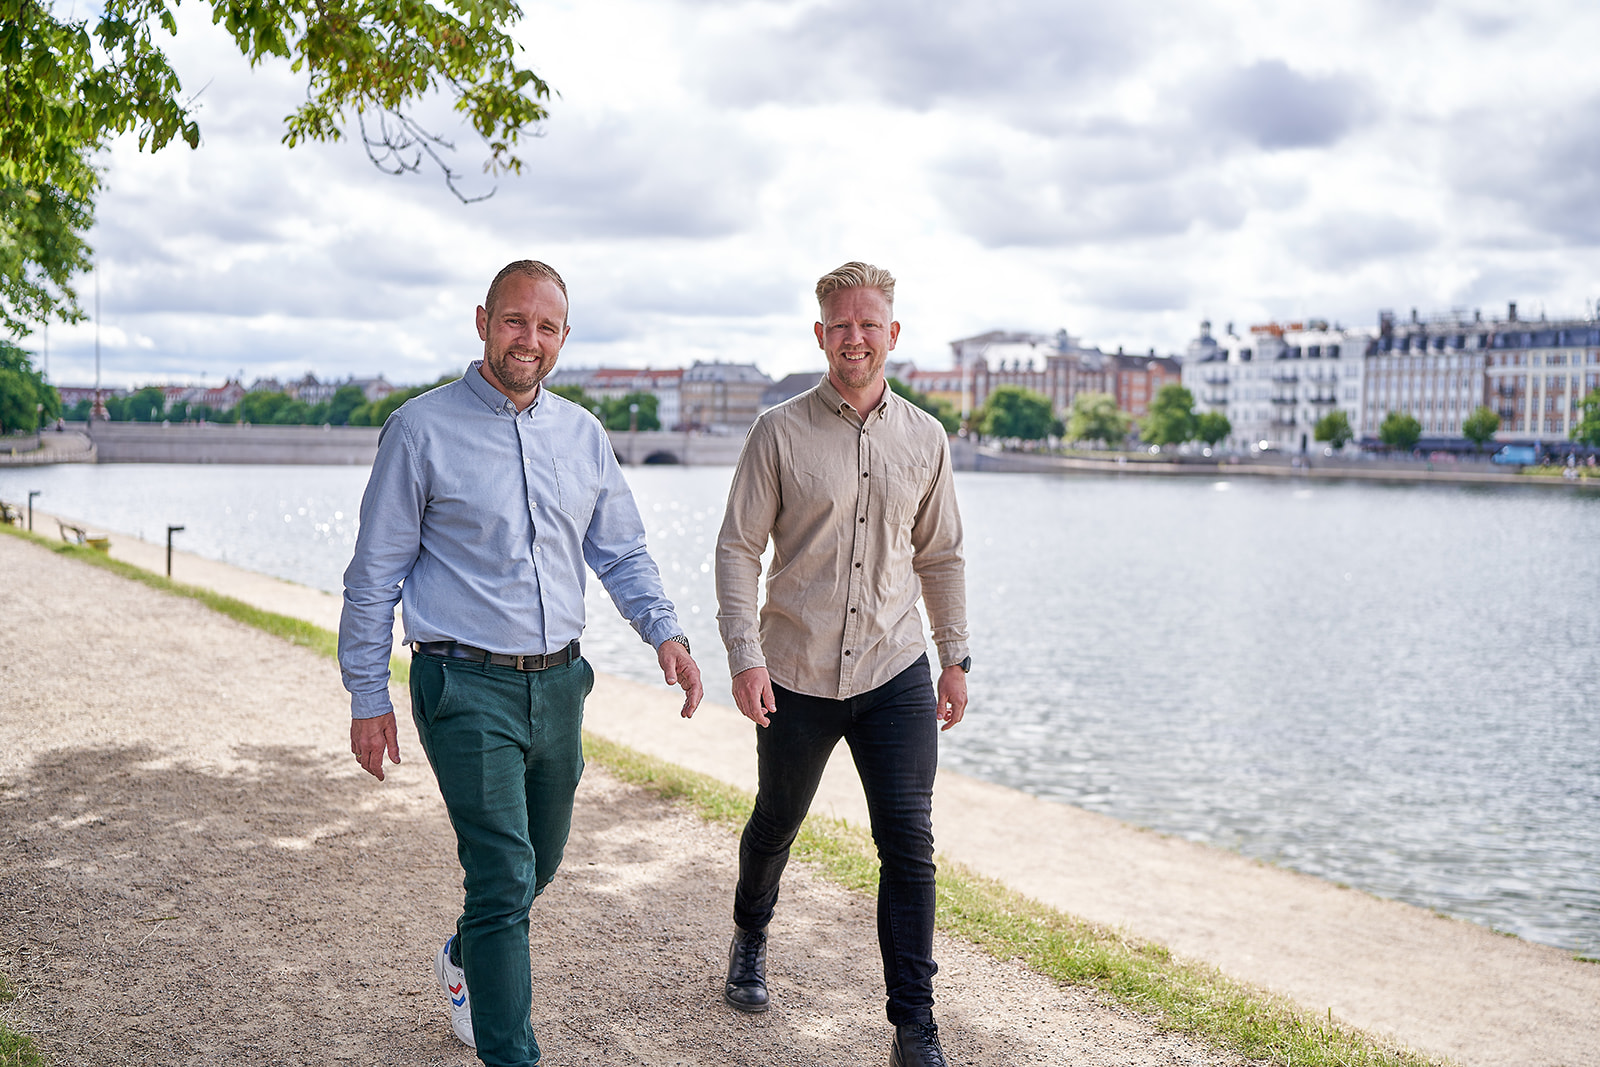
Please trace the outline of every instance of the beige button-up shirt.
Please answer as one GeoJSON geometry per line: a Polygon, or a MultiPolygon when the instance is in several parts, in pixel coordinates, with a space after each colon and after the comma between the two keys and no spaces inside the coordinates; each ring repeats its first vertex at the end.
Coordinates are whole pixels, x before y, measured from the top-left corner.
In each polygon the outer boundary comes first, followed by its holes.
{"type": "Polygon", "coordinates": [[[863,420],[825,377],[817,387],[760,415],[750,431],[734,475],[716,554],[718,620],[732,675],[764,664],[778,686],[809,695],[842,700],[881,686],[917,660],[927,648],[917,599],[926,603],[941,667],[961,662],[968,655],[961,525],[953,484],[948,441],[939,422],[887,389],[882,402],[863,420]],[[770,537],[773,547],[764,603],[757,612],[761,561],[770,537]]]}

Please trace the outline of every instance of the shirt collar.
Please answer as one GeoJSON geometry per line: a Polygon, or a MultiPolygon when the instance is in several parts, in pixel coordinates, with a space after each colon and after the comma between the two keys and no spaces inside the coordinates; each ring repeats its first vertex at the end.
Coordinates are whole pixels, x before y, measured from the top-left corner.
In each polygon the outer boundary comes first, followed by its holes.
{"type": "MultiPolygon", "coordinates": [[[[854,419],[860,419],[852,405],[842,397],[825,372],[815,389],[816,393],[833,412],[854,419]]],[[[870,414],[876,414],[881,417],[886,416],[888,406],[893,392],[886,384],[883,397],[877,407],[870,414]]]]}
{"type": "MultiPolygon", "coordinates": [[[[514,403],[485,379],[481,373],[482,359],[472,361],[463,377],[463,381],[478,399],[495,412],[508,414],[514,417],[518,414],[514,403]]],[[[537,407],[542,395],[542,382],[539,392],[526,412],[531,412],[537,407]]]]}

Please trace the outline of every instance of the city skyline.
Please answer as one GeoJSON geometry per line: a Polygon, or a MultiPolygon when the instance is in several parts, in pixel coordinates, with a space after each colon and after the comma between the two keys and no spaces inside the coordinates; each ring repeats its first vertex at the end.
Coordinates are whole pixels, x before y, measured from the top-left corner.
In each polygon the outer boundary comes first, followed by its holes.
{"type": "MultiPolygon", "coordinates": [[[[490,202],[462,207],[435,177],[384,178],[352,143],[285,150],[279,121],[304,90],[280,64],[247,69],[197,10],[181,9],[173,60],[199,105],[204,147],[141,157],[120,141],[106,155],[108,188],[92,239],[100,254],[102,376],[107,385],[148,374],[219,381],[243,366],[251,376],[385,374],[393,381],[426,381],[473,358],[472,311],[491,272],[514,255],[540,254],[566,274],[574,297],[569,365],[687,365],[698,358],[755,363],[774,376],[817,365],[808,294],[814,277],[846,258],[868,258],[898,273],[903,358],[940,367],[948,339],[993,329],[1068,330],[1107,350],[1179,352],[1203,319],[1241,324],[1322,317],[1351,326],[1376,325],[1376,308],[1501,308],[1516,299],[1529,319],[1591,312],[1600,228],[1588,218],[1600,162],[1587,128],[1600,81],[1582,50],[1600,14],[1572,3],[1527,4],[1514,20],[1466,3],[1355,4],[1304,14],[1251,3],[952,6],[938,20],[900,3],[853,11],[828,5],[611,2],[532,9],[517,32],[532,64],[560,93],[523,177],[506,179],[490,202]],[[829,50],[831,27],[851,25],[850,45],[829,50]]],[[[92,381],[94,323],[50,329],[52,379],[92,381]]],[[[471,172],[478,157],[465,143],[456,163],[471,172]]],[[[79,293],[92,313],[94,279],[83,278],[79,293]]]]}

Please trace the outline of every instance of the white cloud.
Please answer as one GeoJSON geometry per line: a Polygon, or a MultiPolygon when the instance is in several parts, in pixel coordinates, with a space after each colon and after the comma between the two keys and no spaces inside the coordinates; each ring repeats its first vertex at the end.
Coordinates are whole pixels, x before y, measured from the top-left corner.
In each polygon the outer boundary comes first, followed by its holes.
{"type": "MultiPolygon", "coordinates": [[[[1380,306],[1582,309],[1598,293],[1600,153],[1593,120],[1600,81],[1587,44],[1600,30],[1600,11],[1572,0],[1527,0],[1514,22],[1478,0],[1307,7],[1251,0],[1165,4],[1100,0],[846,4],[841,0],[561,0],[531,11],[517,32],[531,62],[558,92],[542,134],[522,144],[527,170],[482,204],[460,205],[431,173],[392,178],[374,171],[357,142],[283,148],[281,120],[303,97],[303,84],[281,63],[250,69],[200,9],[182,8],[174,62],[200,100],[204,147],[144,156],[122,141],[108,154],[107,191],[92,238],[101,258],[103,364],[110,382],[225,374],[385,374],[395,381],[427,381],[475,355],[472,310],[499,265],[530,254],[558,266],[574,294],[569,362],[681,363],[696,358],[755,360],[772,375],[820,366],[810,335],[812,280],[847,258],[870,258],[900,275],[901,354],[933,367],[948,359],[947,341],[992,327],[1067,330],[1110,348],[1177,350],[1202,316],[1218,323],[1316,315],[1367,323],[1380,306]]],[[[93,375],[93,329],[53,329],[51,373],[63,383],[93,375]]],[[[418,113],[460,142],[454,163],[475,191],[482,149],[433,104],[418,113]]]]}

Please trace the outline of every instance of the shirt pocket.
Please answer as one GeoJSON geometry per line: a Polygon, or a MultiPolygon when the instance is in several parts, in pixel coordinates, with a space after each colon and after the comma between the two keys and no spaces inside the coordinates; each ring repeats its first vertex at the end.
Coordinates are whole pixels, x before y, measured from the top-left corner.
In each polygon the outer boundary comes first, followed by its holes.
{"type": "Polygon", "coordinates": [[[592,513],[600,486],[598,469],[592,462],[572,457],[562,457],[555,460],[558,500],[561,510],[581,524],[586,524],[592,513]]]}
{"type": "Polygon", "coordinates": [[[884,516],[887,523],[897,525],[909,525],[914,521],[928,485],[929,477],[929,467],[920,464],[890,463],[885,466],[884,516]]]}

